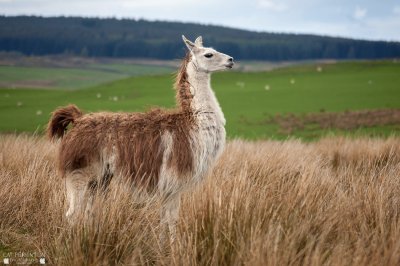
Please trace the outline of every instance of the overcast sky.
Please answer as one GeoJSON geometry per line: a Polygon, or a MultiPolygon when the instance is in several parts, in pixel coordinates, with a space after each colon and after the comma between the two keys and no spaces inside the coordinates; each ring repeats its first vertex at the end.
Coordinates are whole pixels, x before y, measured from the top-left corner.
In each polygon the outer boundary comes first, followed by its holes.
{"type": "Polygon", "coordinates": [[[366,39],[381,40],[393,40],[400,41],[400,0],[271,0],[232,0],[228,1],[218,0],[101,0],[0,0],[0,14],[7,15],[32,15],[55,16],[61,15],[72,16],[107,17],[127,18],[192,22],[221,25],[259,31],[299,33],[308,33],[366,39]]]}

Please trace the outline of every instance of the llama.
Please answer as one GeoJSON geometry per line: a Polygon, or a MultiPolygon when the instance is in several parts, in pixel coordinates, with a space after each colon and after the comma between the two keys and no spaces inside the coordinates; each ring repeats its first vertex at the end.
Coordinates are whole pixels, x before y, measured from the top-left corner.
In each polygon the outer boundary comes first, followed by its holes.
{"type": "Polygon", "coordinates": [[[194,43],[182,36],[188,50],[177,76],[175,85],[177,108],[170,110],[154,109],[144,113],[115,113],[103,112],[84,114],[73,104],[54,111],[48,125],[47,133],[51,139],[61,138],[58,159],[58,168],[66,183],[67,198],[69,205],[66,215],[70,221],[79,210],[84,210],[85,194],[95,188],[107,188],[112,178],[129,177],[134,186],[157,192],[163,197],[161,215],[161,222],[167,225],[171,235],[175,235],[175,224],[178,218],[181,192],[200,182],[212,167],[224,149],[225,141],[225,118],[210,84],[210,72],[233,68],[233,58],[210,48],[203,47],[201,35],[194,43]],[[67,132],[68,124],[73,125],[67,132]]]}

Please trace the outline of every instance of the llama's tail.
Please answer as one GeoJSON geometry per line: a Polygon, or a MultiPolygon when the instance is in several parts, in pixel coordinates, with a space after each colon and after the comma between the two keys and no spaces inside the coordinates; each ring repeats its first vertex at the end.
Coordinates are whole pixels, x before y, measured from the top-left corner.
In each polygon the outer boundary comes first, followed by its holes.
{"type": "Polygon", "coordinates": [[[77,118],[81,117],[83,114],[78,108],[78,107],[72,104],[65,107],[62,107],[57,109],[53,112],[50,120],[47,127],[47,133],[50,139],[58,138],[62,138],[63,137],[68,126],[71,122],[73,124],[77,118]]]}

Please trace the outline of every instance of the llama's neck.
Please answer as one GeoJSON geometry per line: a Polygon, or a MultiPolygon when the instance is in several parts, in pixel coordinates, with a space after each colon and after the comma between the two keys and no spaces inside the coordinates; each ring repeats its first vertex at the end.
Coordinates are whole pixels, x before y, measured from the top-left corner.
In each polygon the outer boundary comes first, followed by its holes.
{"type": "Polygon", "coordinates": [[[225,118],[221,108],[218,102],[214,92],[211,87],[211,78],[210,73],[206,73],[201,71],[198,71],[194,63],[190,61],[187,66],[187,75],[188,81],[190,85],[190,92],[193,98],[190,105],[192,110],[196,113],[200,114],[202,113],[207,114],[214,113],[217,119],[225,125],[225,118]]]}

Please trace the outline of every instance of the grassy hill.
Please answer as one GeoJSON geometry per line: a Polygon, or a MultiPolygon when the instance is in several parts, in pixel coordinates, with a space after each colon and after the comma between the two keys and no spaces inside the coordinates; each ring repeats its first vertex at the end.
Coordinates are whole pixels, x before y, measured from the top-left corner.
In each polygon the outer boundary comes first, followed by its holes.
{"type": "MultiPolygon", "coordinates": [[[[328,119],[333,119],[330,113],[371,109],[393,109],[400,108],[400,64],[396,61],[366,61],[364,62],[348,62],[325,64],[311,64],[278,69],[268,72],[226,72],[214,74],[212,83],[227,119],[227,131],[229,138],[242,137],[251,139],[264,138],[286,138],[289,134],[307,139],[313,138],[332,133],[347,133],[349,129],[324,127],[312,122],[304,127],[296,125],[305,119],[304,114],[328,114],[328,119]],[[297,123],[291,131],[284,126],[292,127],[291,123],[297,123]],[[294,114],[295,119],[287,114],[294,114]]],[[[108,110],[113,111],[143,111],[153,106],[171,107],[174,105],[173,74],[144,76],[124,78],[79,90],[71,91],[62,86],[57,90],[20,88],[22,89],[0,89],[0,131],[5,132],[41,131],[47,122],[51,111],[58,106],[73,103],[86,111],[108,110]]],[[[386,125],[370,125],[365,129],[362,125],[351,130],[353,133],[385,135],[391,134],[400,130],[397,113],[391,115],[394,120],[386,125]]],[[[40,69],[48,76],[54,76],[52,70],[40,69]]],[[[1,76],[4,70],[0,68],[1,76]]]]}
{"type": "Polygon", "coordinates": [[[164,74],[173,72],[176,69],[167,64],[154,65],[148,63],[138,64],[140,63],[125,62],[122,60],[113,60],[110,62],[104,62],[97,60],[82,59],[83,61],[76,64],[69,62],[70,58],[66,57],[46,58],[37,57],[32,60],[26,58],[24,60],[12,59],[12,64],[6,60],[0,61],[0,87],[17,88],[32,88],[55,89],[75,90],[89,87],[129,77],[138,76],[164,74]],[[68,62],[63,65],[57,65],[55,60],[64,60],[68,62]],[[28,61],[34,61],[32,64],[28,61]]]}

